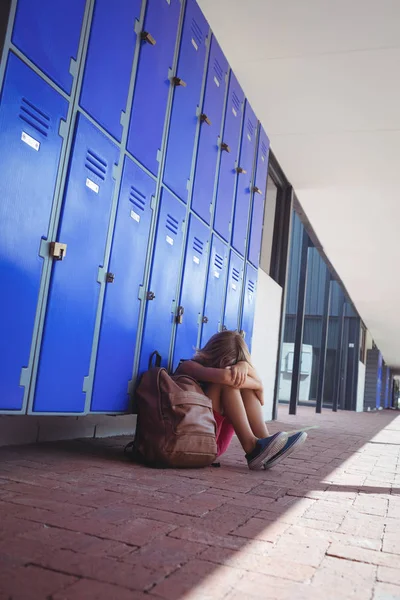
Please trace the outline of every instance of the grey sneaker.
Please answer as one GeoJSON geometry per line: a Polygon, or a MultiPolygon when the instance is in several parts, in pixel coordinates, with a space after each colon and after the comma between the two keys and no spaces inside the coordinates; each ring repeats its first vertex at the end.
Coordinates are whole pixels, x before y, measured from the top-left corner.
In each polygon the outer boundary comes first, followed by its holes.
{"type": "Polygon", "coordinates": [[[283,432],[279,432],[266,438],[259,439],[256,443],[256,446],[252,452],[246,455],[248,465],[251,470],[261,469],[264,463],[274,456],[278,454],[285,445],[287,443],[288,437],[287,433],[283,432]]]}
{"type": "Polygon", "coordinates": [[[268,469],[272,467],[282,460],[290,455],[297,449],[303,445],[307,438],[307,432],[298,432],[288,437],[286,442],[284,446],[274,455],[268,461],[263,464],[264,469],[268,469]]]}

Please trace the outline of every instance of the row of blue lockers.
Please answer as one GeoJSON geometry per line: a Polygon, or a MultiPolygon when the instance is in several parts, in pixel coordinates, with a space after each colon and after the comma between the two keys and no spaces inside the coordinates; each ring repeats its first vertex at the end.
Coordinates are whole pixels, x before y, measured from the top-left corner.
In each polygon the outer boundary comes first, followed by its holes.
{"type": "Polygon", "coordinates": [[[242,329],[250,346],[252,333],[268,163],[269,143],[195,0],[86,0],[20,0],[12,2],[8,49],[5,45],[0,112],[0,228],[0,265],[2,284],[0,303],[0,410],[42,413],[127,412],[135,376],[147,368],[150,354],[157,349],[166,365],[174,366],[221,328],[242,329]]]}

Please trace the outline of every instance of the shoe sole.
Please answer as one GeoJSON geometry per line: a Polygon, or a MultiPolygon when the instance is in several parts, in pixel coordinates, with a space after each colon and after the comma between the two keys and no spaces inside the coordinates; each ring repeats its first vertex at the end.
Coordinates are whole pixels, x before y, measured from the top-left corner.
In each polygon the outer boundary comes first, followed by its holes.
{"type": "Polygon", "coordinates": [[[281,432],[269,446],[258,456],[249,463],[248,466],[250,470],[256,470],[261,469],[264,465],[264,463],[268,461],[270,457],[280,452],[287,442],[288,437],[286,433],[281,432]]]}
{"type": "Polygon", "coordinates": [[[263,464],[264,469],[268,469],[274,466],[284,459],[291,455],[293,452],[303,445],[307,438],[307,433],[303,432],[296,442],[283,454],[275,459],[273,458],[269,461],[263,464]]]}

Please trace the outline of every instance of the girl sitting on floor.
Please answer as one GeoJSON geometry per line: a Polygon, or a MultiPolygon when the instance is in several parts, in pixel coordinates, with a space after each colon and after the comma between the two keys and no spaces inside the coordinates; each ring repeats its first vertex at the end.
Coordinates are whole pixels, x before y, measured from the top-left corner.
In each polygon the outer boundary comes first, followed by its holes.
{"type": "Polygon", "coordinates": [[[235,432],[245,453],[249,469],[270,468],[289,455],[306,441],[307,435],[304,431],[289,436],[283,431],[270,436],[263,417],[262,408],[264,403],[262,383],[251,363],[249,351],[241,334],[236,331],[223,331],[212,336],[203,349],[197,351],[192,360],[182,360],[177,370],[177,374],[186,374],[199,382],[205,394],[211,399],[217,427],[217,437],[218,457],[226,451],[235,432]]]}

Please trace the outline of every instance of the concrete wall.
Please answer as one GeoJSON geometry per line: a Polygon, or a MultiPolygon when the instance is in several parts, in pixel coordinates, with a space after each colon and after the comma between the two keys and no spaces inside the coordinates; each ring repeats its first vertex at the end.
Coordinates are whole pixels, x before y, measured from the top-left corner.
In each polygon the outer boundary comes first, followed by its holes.
{"type": "Polygon", "coordinates": [[[265,399],[264,414],[266,420],[270,420],[272,416],[277,360],[277,356],[279,341],[279,330],[281,311],[282,288],[263,271],[259,268],[257,294],[254,326],[252,346],[252,361],[263,382],[265,399]]]}

